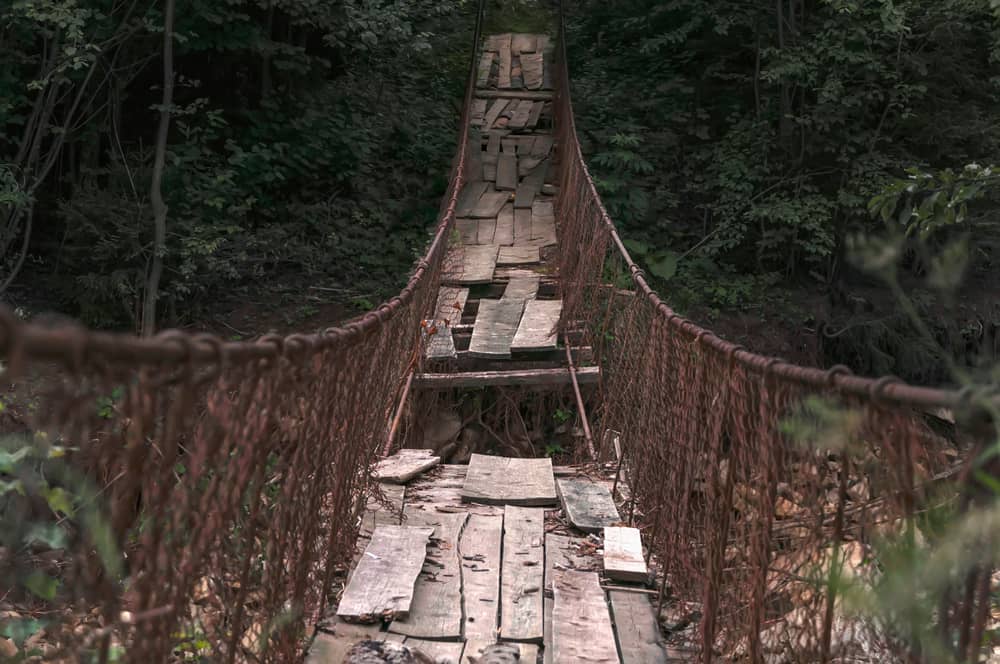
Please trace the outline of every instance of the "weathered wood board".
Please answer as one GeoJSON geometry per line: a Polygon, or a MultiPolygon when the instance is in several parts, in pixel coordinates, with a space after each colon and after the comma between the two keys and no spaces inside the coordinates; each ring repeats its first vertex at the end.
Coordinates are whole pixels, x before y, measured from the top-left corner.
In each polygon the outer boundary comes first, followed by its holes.
{"type": "Polygon", "coordinates": [[[543,646],[543,664],[553,664],[552,630],[552,611],[553,601],[551,597],[543,597],[543,627],[544,631],[543,646]]]}
{"type": "Polygon", "coordinates": [[[457,358],[453,336],[452,327],[460,322],[463,309],[468,298],[469,289],[465,288],[443,287],[439,289],[435,312],[434,331],[427,345],[426,356],[431,359],[457,358]]]}
{"type": "Polygon", "coordinates": [[[534,52],[536,49],[536,36],[532,34],[516,33],[512,35],[511,49],[513,54],[519,55],[526,52],[534,52]]]}
{"type": "Polygon", "coordinates": [[[504,205],[498,213],[495,224],[495,231],[492,243],[501,246],[501,251],[505,245],[512,245],[514,241],[514,208],[510,203],[504,205]]]}
{"type": "Polygon", "coordinates": [[[549,533],[545,537],[545,584],[544,589],[547,596],[552,596],[552,585],[554,572],[567,570],[582,571],[597,571],[599,564],[597,556],[580,553],[581,546],[586,546],[587,539],[583,538],[565,536],[549,533]]]}
{"type": "Polygon", "coordinates": [[[552,645],[554,662],[579,662],[615,664],[619,662],[614,634],[608,609],[598,575],[592,572],[558,571],[554,571],[553,588],[552,645]]]}
{"type": "Polygon", "coordinates": [[[544,570],[544,510],[540,508],[528,508],[509,505],[505,506],[501,590],[501,616],[500,635],[502,640],[541,643],[543,636],[543,595],[542,591],[544,570]]]}
{"type": "Polygon", "coordinates": [[[497,53],[490,51],[484,51],[481,56],[478,67],[477,76],[477,87],[487,87],[489,80],[493,63],[497,55],[497,53]]]}
{"type": "Polygon", "coordinates": [[[555,229],[553,205],[551,201],[543,201],[535,200],[532,206],[531,217],[531,236],[529,241],[540,246],[548,246],[557,243],[556,231],[555,229]]]}
{"type": "Polygon", "coordinates": [[[462,245],[474,245],[478,244],[478,225],[479,219],[459,218],[455,220],[455,229],[458,233],[459,239],[462,245]]]}
{"type": "Polygon", "coordinates": [[[486,182],[478,181],[467,183],[463,188],[459,196],[455,213],[456,217],[465,217],[469,215],[479,202],[482,196],[490,185],[486,182]]]}
{"type": "MultiPolygon", "coordinates": [[[[509,279],[501,299],[514,299],[527,300],[525,307],[525,311],[531,306],[537,294],[541,277],[535,276],[527,276],[509,279]]],[[[521,322],[518,327],[519,332],[524,323],[524,314],[522,314],[521,322]]],[[[514,342],[517,340],[517,333],[515,333],[514,342]]]]}
{"type": "Polygon", "coordinates": [[[494,642],[497,636],[500,601],[501,543],[503,535],[503,516],[470,515],[468,522],[459,542],[459,555],[462,568],[464,613],[464,636],[470,640],[474,637],[486,643],[494,642]]]}
{"type": "MultiPolygon", "coordinates": [[[[487,99],[474,99],[472,103],[472,108],[470,118],[470,124],[474,126],[482,126],[487,106],[487,99]]],[[[478,149],[481,146],[478,146],[470,134],[470,142],[474,148],[478,149]]]]}
{"type": "Polygon", "coordinates": [[[510,199],[510,192],[487,191],[482,194],[480,199],[468,216],[475,218],[495,218],[500,210],[510,199]]]}
{"type": "Polygon", "coordinates": [[[488,283],[492,282],[498,251],[498,247],[491,245],[482,245],[480,246],[465,246],[452,249],[446,257],[442,278],[442,283],[448,285],[466,285],[488,283]]]}
{"type": "Polygon", "coordinates": [[[562,506],[570,523],[579,529],[589,532],[599,532],[606,526],[610,526],[620,522],[620,517],[609,491],[604,484],[585,479],[560,478],[557,482],[562,506]]]}
{"type": "Polygon", "coordinates": [[[472,454],[462,491],[462,502],[479,502],[491,504],[538,506],[555,504],[556,500],[555,480],[552,471],[551,458],[525,458],[525,459],[472,454]]]}
{"type": "Polygon", "coordinates": [[[526,303],[525,309],[511,345],[511,351],[553,350],[557,345],[557,336],[556,329],[562,309],[562,302],[558,300],[531,300],[526,303]]]}
{"type": "Polygon", "coordinates": [[[646,583],[650,580],[643,554],[640,532],[637,528],[605,526],[604,531],[604,546],[603,563],[606,576],[612,579],[628,582],[646,583]]]}
{"type": "Polygon", "coordinates": [[[511,88],[511,68],[512,62],[511,43],[509,38],[505,42],[501,42],[499,50],[499,67],[497,87],[500,89],[511,88]]]}
{"type": "Polygon", "coordinates": [[[551,150],[553,143],[553,137],[549,135],[537,135],[533,145],[531,155],[537,157],[543,158],[547,156],[551,150]]]}
{"type": "Polygon", "coordinates": [[[408,504],[404,510],[404,522],[414,526],[431,527],[433,531],[425,562],[414,587],[412,603],[407,617],[394,619],[389,628],[390,632],[416,637],[437,639],[460,638],[462,633],[462,588],[461,569],[458,556],[458,541],[468,516],[466,512],[446,513],[425,510],[415,504],[408,504]]]}
{"type": "Polygon", "coordinates": [[[515,193],[514,208],[531,209],[535,198],[538,194],[541,186],[535,183],[523,182],[518,184],[515,193]]]}
{"type": "Polygon", "coordinates": [[[495,131],[491,131],[488,135],[486,152],[491,155],[498,155],[501,148],[503,137],[501,132],[495,131]]]}
{"type": "Polygon", "coordinates": [[[537,90],[543,88],[544,78],[544,57],[542,53],[522,53],[520,57],[523,78],[525,87],[531,90],[537,90]]]}
{"type": "Polygon", "coordinates": [[[440,661],[457,663],[461,660],[465,645],[462,641],[437,641],[420,639],[411,637],[405,638],[405,645],[415,648],[429,657],[436,662],[440,661]]]}
{"type": "Polygon", "coordinates": [[[360,538],[369,538],[377,526],[386,525],[400,525],[402,515],[406,486],[397,484],[380,484],[379,488],[389,505],[385,505],[374,497],[368,499],[361,523],[359,535],[360,538]]]}
{"type": "Polygon", "coordinates": [[[622,660],[624,664],[665,664],[667,660],[665,649],[662,642],[653,607],[648,596],[644,594],[625,591],[610,591],[609,596],[622,660]]]}
{"type": "Polygon", "coordinates": [[[521,129],[525,128],[528,122],[534,101],[526,100],[521,100],[516,106],[512,116],[508,125],[511,129],[521,129]]]}
{"type": "MultiPolygon", "coordinates": [[[[529,245],[532,236],[531,229],[532,216],[531,209],[517,208],[515,204],[514,237],[514,246],[521,246],[529,245]]],[[[537,249],[539,245],[531,245],[537,249]]]]}
{"type": "Polygon", "coordinates": [[[511,153],[504,153],[499,155],[497,167],[497,174],[496,185],[497,189],[511,191],[516,189],[518,177],[517,164],[517,156],[511,153]]]}
{"type": "Polygon", "coordinates": [[[383,525],[377,526],[346,587],[337,610],[337,615],[345,620],[357,622],[371,622],[409,615],[414,597],[414,586],[427,554],[427,544],[434,529],[423,527],[383,525]]]}
{"type": "Polygon", "coordinates": [[[523,300],[505,300],[481,300],[473,329],[468,352],[471,357],[498,358],[502,359],[510,357],[510,347],[517,329],[524,306],[523,300]]]}
{"type": "Polygon", "coordinates": [[[476,219],[476,244],[483,245],[495,244],[493,238],[495,234],[496,224],[496,218],[476,219]]]}
{"type": "Polygon", "coordinates": [[[484,117],[483,128],[485,130],[489,130],[495,125],[496,121],[507,107],[510,100],[502,98],[499,98],[495,100],[486,113],[484,117]]]}
{"type": "Polygon", "coordinates": [[[537,101],[539,102],[534,102],[530,112],[526,126],[526,128],[533,129],[537,127],[544,107],[544,102],[537,101]]]}
{"type": "Polygon", "coordinates": [[[536,264],[540,262],[540,251],[538,246],[502,246],[499,250],[497,262],[497,266],[511,266],[536,264]]]}
{"type": "Polygon", "coordinates": [[[404,449],[378,462],[374,473],[380,482],[399,484],[404,484],[418,475],[440,463],[440,457],[433,455],[433,450],[427,449],[404,449]]]}

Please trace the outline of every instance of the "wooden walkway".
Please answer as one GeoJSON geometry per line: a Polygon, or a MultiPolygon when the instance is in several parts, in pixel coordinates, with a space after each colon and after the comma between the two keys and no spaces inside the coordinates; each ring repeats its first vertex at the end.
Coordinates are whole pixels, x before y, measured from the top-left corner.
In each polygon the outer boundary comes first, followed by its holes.
{"type": "MultiPolygon", "coordinates": [[[[307,660],[309,664],[340,664],[360,641],[397,642],[428,655],[433,662],[476,663],[490,644],[506,643],[520,652],[520,662],[615,662],[655,664],[668,661],[654,614],[655,592],[650,586],[638,530],[623,527],[610,496],[614,471],[590,467],[552,467],[550,459],[510,459],[475,455],[470,465],[436,465],[406,484],[382,484],[385,502],[371,501],[364,517],[356,561],[338,609],[322,624],[307,660]],[[571,523],[579,517],[587,524],[584,531],[571,523]]],[[[396,465],[385,464],[386,477],[396,478],[396,465]]]]}
{"type": "MultiPolygon", "coordinates": [[[[564,347],[555,332],[562,310],[554,259],[558,237],[554,203],[557,192],[552,117],[552,44],[546,35],[504,34],[485,38],[471,120],[469,179],[459,196],[455,227],[445,261],[435,318],[426,353],[425,373],[416,376],[416,387],[461,387],[473,384],[549,385],[569,383],[564,347]],[[504,373],[517,368],[521,374],[504,373]]],[[[576,362],[586,376],[597,369],[588,365],[586,349],[573,349],[584,354],[576,362]]]]}

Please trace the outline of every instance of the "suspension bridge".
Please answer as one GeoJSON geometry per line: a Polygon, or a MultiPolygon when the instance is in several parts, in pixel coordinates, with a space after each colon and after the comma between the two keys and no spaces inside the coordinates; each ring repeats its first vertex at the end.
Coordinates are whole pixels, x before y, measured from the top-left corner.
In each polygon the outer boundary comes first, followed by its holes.
{"type": "MultiPolygon", "coordinates": [[[[193,640],[207,661],[330,662],[393,651],[405,661],[644,662],[688,661],[817,662],[884,656],[893,645],[844,611],[836,588],[821,581],[866,555],[871,534],[913,518],[940,482],[960,475],[970,452],[930,427],[928,414],[962,407],[968,395],[854,376],[845,366],[824,370],[795,365],[733,345],[675,313],[650,287],[601,203],[576,138],[562,25],[558,34],[482,34],[483,7],[480,2],[455,160],[436,232],[400,295],[344,326],[241,343],[171,331],[146,340],[70,326],[42,327],[0,311],[0,342],[9,377],[40,377],[43,390],[34,429],[66,448],[73,473],[90,481],[106,511],[97,529],[81,528],[67,551],[65,603],[94,617],[82,628],[50,629],[47,636],[62,657],[92,652],[103,662],[120,646],[127,662],[180,660],[193,640]],[[476,453],[460,465],[418,445],[420,407],[430,398],[486,389],[511,390],[522,403],[554,390],[570,394],[580,435],[579,464],[558,466],[540,454],[521,458],[476,453]],[[853,410],[849,446],[834,449],[791,442],[780,425],[807,397],[823,396],[853,410]],[[93,405],[117,388],[123,396],[110,414],[93,405]]],[[[988,619],[992,568],[981,565],[939,600],[941,624],[953,633],[957,658],[976,662],[988,619]]]]}

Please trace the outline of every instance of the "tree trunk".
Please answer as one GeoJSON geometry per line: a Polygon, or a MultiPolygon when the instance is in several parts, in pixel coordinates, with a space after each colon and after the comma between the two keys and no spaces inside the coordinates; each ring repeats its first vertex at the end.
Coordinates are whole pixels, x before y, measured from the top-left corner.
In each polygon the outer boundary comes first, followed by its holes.
{"type": "Polygon", "coordinates": [[[141,324],[141,332],[143,336],[151,336],[156,330],[156,303],[163,266],[163,260],[165,251],[167,208],[162,195],[162,185],[174,84],[173,51],[173,32],[175,0],[165,0],[164,16],[163,69],[163,89],[158,130],[157,134],[150,194],[154,228],[153,254],[146,282],[141,324]]]}

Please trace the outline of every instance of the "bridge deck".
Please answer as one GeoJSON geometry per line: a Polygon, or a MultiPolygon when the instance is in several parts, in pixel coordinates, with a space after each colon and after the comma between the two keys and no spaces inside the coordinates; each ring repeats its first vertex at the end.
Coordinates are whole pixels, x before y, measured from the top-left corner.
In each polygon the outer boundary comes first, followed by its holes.
{"type": "MultiPolygon", "coordinates": [[[[574,527],[567,516],[565,496],[555,497],[551,487],[575,483],[590,485],[608,495],[613,483],[613,470],[595,466],[551,467],[546,459],[504,460],[486,456],[487,466],[438,465],[404,485],[383,485],[386,501],[370,503],[363,522],[357,560],[379,556],[371,547],[379,545],[376,529],[412,529],[414,545],[424,554],[422,532],[433,529],[423,568],[415,584],[404,585],[413,596],[406,619],[390,615],[369,618],[370,624],[349,623],[333,615],[322,624],[307,664],[340,664],[354,645],[363,640],[393,641],[416,647],[439,662],[474,663],[486,646],[498,642],[514,643],[521,653],[521,662],[606,662],[647,663],[668,662],[654,615],[655,592],[646,586],[648,579],[633,575],[633,582],[614,580],[612,557],[604,558],[603,538],[574,527]],[[525,475],[531,475],[535,492],[514,491],[507,502],[502,496],[504,487],[518,486],[525,475]]],[[[384,574],[388,577],[403,576],[403,561],[413,557],[401,554],[384,574]]],[[[614,561],[625,554],[615,549],[614,561]]],[[[375,584],[384,595],[387,586],[375,584]]]]}

